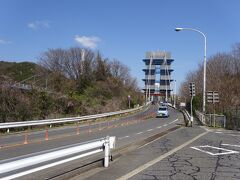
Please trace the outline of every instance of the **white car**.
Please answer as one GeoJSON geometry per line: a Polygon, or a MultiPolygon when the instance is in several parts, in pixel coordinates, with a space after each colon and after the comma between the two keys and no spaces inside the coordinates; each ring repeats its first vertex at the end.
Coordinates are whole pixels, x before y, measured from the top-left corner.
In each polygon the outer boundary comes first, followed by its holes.
{"type": "Polygon", "coordinates": [[[168,108],[165,106],[160,106],[158,110],[157,111],[157,116],[155,117],[169,117],[168,108]]]}

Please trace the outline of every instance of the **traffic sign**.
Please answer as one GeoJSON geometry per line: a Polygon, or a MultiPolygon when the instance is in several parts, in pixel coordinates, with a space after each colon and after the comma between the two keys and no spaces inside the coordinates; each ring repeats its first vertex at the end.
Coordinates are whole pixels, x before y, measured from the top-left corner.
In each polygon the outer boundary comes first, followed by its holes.
{"type": "Polygon", "coordinates": [[[208,91],[207,94],[207,102],[212,103],[218,103],[219,101],[219,95],[218,91],[208,91]]]}

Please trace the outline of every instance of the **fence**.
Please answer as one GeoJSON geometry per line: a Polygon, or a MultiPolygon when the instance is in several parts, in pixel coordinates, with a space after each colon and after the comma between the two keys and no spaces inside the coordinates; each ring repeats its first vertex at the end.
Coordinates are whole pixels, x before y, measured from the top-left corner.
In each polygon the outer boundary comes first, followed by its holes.
{"type": "Polygon", "coordinates": [[[234,126],[233,124],[233,129],[240,130],[240,116],[234,116],[232,118],[233,122],[234,126]]]}
{"type": "Polygon", "coordinates": [[[111,153],[110,150],[111,149],[115,148],[115,136],[111,137],[107,136],[107,137],[87,142],[80,145],[74,146],[72,147],[45,153],[42,154],[13,161],[7,162],[0,164],[0,177],[2,180],[13,179],[29,174],[45,169],[65,163],[71,161],[87,156],[98,153],[104,151],[104,167],[108,167],[109,165],[109,161],[111,153]],[[68,159],[59,160],[57,161],[58,158],[66,158],[68,159]],[[42,163],[50,162],[51,161],[51,163],[46,164],[42,165],[42,163]],[[39,167],[35,167],[40,164],[41,164],[41,166],[39,167]],[[54,160],[57,162],[52,162],[54,160]],[[84,154],[79,154],[79,153],[83,153],[84,154]],[[71,156],[73,157],[68,157],[71,156]]]}
{"type": "Polygon", "coordinates": [[[219,127],[226,128],[226,116],[222,115],[214,114],[204,114],[198,111],[195,111],[195,113],[197,117],[202,123],[204,125],[212,127],[219,127]]]}

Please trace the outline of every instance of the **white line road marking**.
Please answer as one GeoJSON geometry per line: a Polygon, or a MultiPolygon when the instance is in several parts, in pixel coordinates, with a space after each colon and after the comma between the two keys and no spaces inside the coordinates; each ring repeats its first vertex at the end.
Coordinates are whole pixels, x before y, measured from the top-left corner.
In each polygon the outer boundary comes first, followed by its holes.
{"type": "Polygon", "coordinates": [[[144,170],[155,164],[172,154],[178,151],[186,146],[190,144],[199,138],[208,133],[209,132],[205,132],[201,134],[192,139],[181,145],[162,155],[157,158],[153,159],[155,160],[150,161],[134,170],[123,176],[117,179],[118,180],[125,180],[130,178],[144,170]]]}
{"type": "Polygon", "coordinates": [[[179,120],[177,119],[173,121],[167,124],[169,124],[169,125],[174,123],[175,122],[179,120]]]}
{"type": "Polygon", "coordinates": [[[159,126],[157,128],[159,129],[163,126],[159,126]]]}
{"type": "Polygon", "coordinates": [[[118,138],[118,140],[125,139],[123,138],[128,138],[130,136],[126,136],[118,138]]]}
{"type": "Polygon", "coordinates": [[[220,145],[229,146],[236,147],[240,147],[240,145],[227,144],[222,144],[220,145]]]}
{"type": "Polygon", "coordinates": [[[137,132],[139,133],[135,133],[138,135],[144,133],[142,132],[137,132]]]}
{"type": "Polygon", "coordinates": [[[154,129],[148,129],[147,132],[149,132],[153,130],[154,129]]]}
{"type": "Polygon", "coordinates": [[[218,131],[216,132],[214,132],[220,134],[224,132],[218,131]]]}
{"type": "Polygon", "coordinates": [[[211,155],[214,156],[220,155],[233,154],[240,153],[237,151],[235,151],[223,148],[216,147],[207,145],[203,145],[205,146],[200,146],[190,147],[190,148],[206,153],[211,155]],[[202,148],[210,148],[218,150],[226,151],[227,152],[218,153],[214,153],[201,149],[202,148]]]}
{"type": "Polygon", "coordinates": [[[165,126],[167,126],[167,124],[162,125],[165,126]]]}
{"type": "Polygon", "coordinates": [[[179,120],[177,119],[175,120],[168,124],[171,124],[179,120]]]}

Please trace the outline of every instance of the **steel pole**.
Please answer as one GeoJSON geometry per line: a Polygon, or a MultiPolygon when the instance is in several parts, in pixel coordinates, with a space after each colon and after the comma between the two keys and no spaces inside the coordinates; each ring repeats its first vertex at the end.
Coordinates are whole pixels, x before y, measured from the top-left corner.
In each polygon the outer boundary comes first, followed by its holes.
{"type": "Polygon", "coordinates": [[[193,124],[193,107],[192,106],[193,96],[191,96],[191,117],[190,119],[191,123],[191,127],[193,124]]]}
{"type": "Polygon", "coordinates": [[[207,39],[205,34],[197,29],[191,28],[176,28],[175,31],[189,30],[197,32],[201,34],[204,38],[204,60],[203,69],[204,67],[203,72],[203,104],[202,109],[203,113],[205,113],[206,107],[206,61],[207,45],[207,39]]]}
{"type": "Polygon", "coordinates": [[[206,50],[207,42],[206,37],[202,32],[202,34],[204,38],[204,63],[203,78],[203,113],[205,113],[206,107],[206,50]]]}
{"type": "Polygon", "coordinates": [[[174,93],[174,108],[176,108],[176,80],[174,81],[175,83],[175,87],[174,88],[175,92],[174,93]]]}

